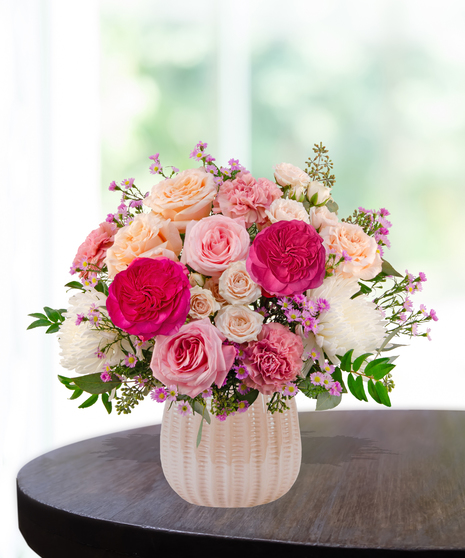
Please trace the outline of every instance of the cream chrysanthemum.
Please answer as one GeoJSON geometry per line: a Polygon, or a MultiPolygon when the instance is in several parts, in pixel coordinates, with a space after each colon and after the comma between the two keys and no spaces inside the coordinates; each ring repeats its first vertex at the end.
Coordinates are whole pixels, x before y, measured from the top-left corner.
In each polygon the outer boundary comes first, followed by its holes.
{"type": "Polygon", "coordinates": [[[69,307],[65,315],[65,319],[58,334],[60,348],[61,364],[64,368],[72,370],[79,374],[88,374],[102,371],[104,364],[108,363],[112,366],[117,364],[126,357],[122,351],[119,343],[115,343],[106,352],[104,358],[99,358],[97,354],[99,350],[103,350],[106,345],[115,339],[115,334],[110,331],[103,331],[92,328],[90,321],[84,321],[76,326],[77,314],[87,316],[90,309],[94,303],[101,312],[106,314],[106,296],[92,289],[92,290],[76,294],[69,299],[69,307]]]}
{"type": "Polygon", "coordinates": [[[356,278],[344,278],[339,275],[326,278],[322,285],[316,289],[307,291],[307,296],[313,300],[320,298],[326,299],[330,305],[330,309],[319,316],[319,329],[315,339],[318,346],[323,349],[329,359],[334,363],[340,363],[336,355],[344,355],[349,349],[354,349],[353,359],[367,352],[374,352],[382,343],[386,333],[384,320],[380,311],[376,309],[376,305],[364,295],[351,299],[354,294],[359,291],[359,286],[356,278]]]}

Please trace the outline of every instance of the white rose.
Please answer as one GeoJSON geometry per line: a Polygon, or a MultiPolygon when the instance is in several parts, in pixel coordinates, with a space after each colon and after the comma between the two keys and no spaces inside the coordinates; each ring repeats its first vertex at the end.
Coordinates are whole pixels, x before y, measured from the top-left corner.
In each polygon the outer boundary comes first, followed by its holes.
{"type": "Polygon", "coordinates": [[[310,224],[316,229],[323,229],[324,227],[337,225],[338,221],[337,213],[331,212],[326,206],[318,207],[314,206],[310,208],[310,224]]]}
{"type": "Polygon", "coordinates": [[[313,196],[317,193],[317,197],[315,205],[321,204],[327,201],[330,197],[330,189],[323,184],[317,181],[313,181],[308,184],[307,193],[307,197],[309,202],[313,196]]]}
{"type": "Polygon", "coordinates": [[[235,305],[233,306],[228,305],[221,309],[215,317],[215,326],[225,335],[228,340],[239,343],[243,343],[256,340],[258,335],[261,331],[264,318],[263,315],[253,311],[246,306],[235,305]]]}
{"type": "Polygon", "coordinates": [[[231,264],[222,274],[219,280],[218,290],[223,299],[233,305],[241,304],[245,305],[255,301],[261,296],[261,289],[251,278],[247,271],[245,261],[238,261],[231,264]]]}
{"type": "Polygon", "coordinates": [[[218,287],[219,289],[219,278],[215,277],[210,277],[212,278],[209,278],[205,281],[204,288],[209,290],[212,294],[216,301],[219,303],[221,307],[227,302],[222,296],[219,292],[218,287]]]}
{"type": "Polygon", "coordinates": [[[310,224],[309,215],[302,203],[294,200],[281,198],[273,201],[269,209],[264,211],[272,224],[273,223],[284,220],[300,220],[310,224]]]}
{"type": "Polygon", "coordinates": [[[310,181],[310,176],[301,169],[289,163],[282,163],[274,167],[274,175],[278,184],[284,187],[290,186],[289,195],[299,200],[305,195],[305,192],[310,181]]]}
{"type": "Polygon", "coordinates": [[[216,312],[220,309],[220,304],[216,301],[211,292],[198,286],[191,288],[190,310],[189,315],[195,319],[201,319],[206,318],[216,312]]]}

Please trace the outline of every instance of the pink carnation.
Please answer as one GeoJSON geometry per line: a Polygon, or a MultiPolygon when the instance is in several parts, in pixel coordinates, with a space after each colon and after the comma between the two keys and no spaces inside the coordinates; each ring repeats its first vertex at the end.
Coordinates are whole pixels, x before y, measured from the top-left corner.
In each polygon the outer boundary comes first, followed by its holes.
{"type": "Polygon", "coordinates": [[[262,393],[268,395],[280,390],[282,386],[294,380],[302,370],[302,361],[303,345],[301,337],[293,333],[286,327],[278,323],[268,323],[263,326],[256,341],[250,342],[245,350],[245,363],[249,375],[242,381],[248,386],[258,390],[262,393]]]}
{"type": "Polygon", "coordinates": [[[242,217],[246,222],[247,229],[254,223],[261,225],[268,221],[265,211],[269,209],[273,201],[274,201],[282,196],[282,191],[276,184],[265,178],[256,179],[249,173],[240,172],[235,179],[226,181],[220,187],[219,192],[214,202],[214,213],[221,213],[226,216],[233,218],[242,217]]]}
{"type": "Polygon", "coordinates": [[[216,327],[212,325],[209,318],[200,320],[196,320],[182,326],[178,333],[168,336],[158,336],[153,352],[151,363],[151,368],[155,377],[166,385],[176,386],[179,393],[194,397],[208,389],[214,382],[219,387],[221,387],[235,359],[236,351],[232,345],[222,345],[226,339],[216,327]]]}
{"type": "MultiPolygon", "coordinates": [[[[89,264],[93,264],[99,267],[102,267],[106,255],[107,249],[113,245],[115,235],[118,230],[116,224],[109,222],[102,222],[97,229],[91,231],[83,243],[79,247],[76,255],[73,261],[73,266],[78,267],[85,258],[89,264]]],[[[93,270],[80,271],[80,277],[86,277],[93,270]]]]}
{"type": "Polygon", "coordinates": [[[185,321],[190,309],[190,286],[187,268],[179,262],[175,262],[168,258],[161,257],[156,259],[146,258],[138,258],[133,261],[126,270],[120,271],[115,277],[109,288],[109,293],[106,304],[109,315],[114,324],[130,334],[139,336],[143,340],[147,340],[157,335],[170,335],[178,331],[181,326],[185,321]]]}
{"type": "Polygon", "coordinates": [[[246,268],[253,280],[263,288],[268,293],[280,296],[299,294],[308,289],[316,288],[322,284],[325,274],[325,262],[326,256],[322,238],[312,226],[302,221],[296,220],[287,221],[283,220],[275,223],[263,230],[256,236],[250,249],[249,256],[246,262],[246,268]]]}

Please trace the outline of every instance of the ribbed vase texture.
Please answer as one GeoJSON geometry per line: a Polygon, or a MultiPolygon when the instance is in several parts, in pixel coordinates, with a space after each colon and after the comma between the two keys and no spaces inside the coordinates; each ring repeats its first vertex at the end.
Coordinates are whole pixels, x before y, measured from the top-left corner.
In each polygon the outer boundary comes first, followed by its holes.
{"type": "Polygon", "coordinates": [[[282,413],[268,413],[266,405],[270,398],[261,394],[246,412],[233,415],[222,421],[212,416],[210,425],[204,421],[201,443],[196,447],[197,436],[201,418],[198,414],[186,416],[179,415],[176,404],[165,403],[161,432],[161,462],[166,479],[175,492],[185,500],[196,505],[214,507],[250,507],[271,502],[281,497],[292,487],[299,473],[301,461],[301,442],[297,410],[294,398],[288,402],[290,409],[282,413]]]}

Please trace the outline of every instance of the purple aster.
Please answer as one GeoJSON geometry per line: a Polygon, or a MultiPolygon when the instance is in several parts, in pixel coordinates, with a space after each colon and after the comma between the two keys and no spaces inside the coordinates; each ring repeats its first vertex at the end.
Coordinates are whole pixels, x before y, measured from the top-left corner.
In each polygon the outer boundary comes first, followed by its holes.
{"type": "Polygon", "coordinates": [[[201,392],[201,396],[205,399],[206,399],[212,396],[212,389],[211,387],[201,392]]]}
{"type": "Polygon", "coordinates": [[[123,186],[127,189],[131,188],[133,186],[135,178],[128,178],[126,179],[125,179],[121,182],[121,186],[123,186]]]}
{"type": "Polygon", "coordinates": [[[106,222],[109,222],[110,223],[114,221],[114,214],[109,213],[106,218],[106,222]]]}
{"type": "Polygon", "coordinates": [[[75,274],[77,271],[77,266],[73,265],[70,267],[70,271],[69,271],[71,275],[75,274]]]}
{"type": "Polygon", "coordinates": [[[216,416],[217,419],[221,421],[225,421],[227,417],[227,413],[225,411],[224,413],[217,415],[216,416]]]}
{"type": "Polygon", "coordinates": [[[175,385],[171,385],[168,387],[167,394],[167,399],[170,401],[176,401],[178,393],[177,387],[175,385]]]}
{"type": "Polygon", "coordinates": [[[419,275],[420,281],[422,282],[426,282],[427,280],[426,276],[424,272],[420,272],[419,275]]]}
{"type": "Polygon", "coordinates": [[[234,370],[236,374],[236,378],[242,380],[246,378],[249,375],[247,369],[245,365],[241,365],[239,366],[233,367],[233,371],[234,370]]]}
{"type": "Polygon", "coordinates": [[[383,217],[386,217],[390,215],[390,213],[387,209],[383,208],[382,207],[379,211],[379,215],[383,217]]]}
{"type": "Polygon", "coordinates": [[[112,378],[110,373],[106,371],[105,371],[100,374],[100,379],[104,382],[108,382],[112,381],[112,378]]]}
{"type": "Polygon", "coordinates": [[[170,167],[172,168],[172,172],[174,173],[178,173],[179,171],[180,170],[176,167],[174,166],[170,167]]]}
{"type": "Polygon", "coordinates": [[[154,389],[150,392],[150,395],[151,399],[157,402],[162,402],[166,401],[167,397],[167,393],[164,387],[159,387],[154,389]]]}
{"type": "Polygon", "coordinates": [[[159,159],[159,153],[154,154],[156,155],[149,156],[149,159],[154,161],[158,161],[159,159]]]}
{"type": "Polygon", "coordinates": [[[298,392],[299,391],[297,387],[294,383],[290,382],[287,383],[283,385],[282,394],[285,396],[294,397],[298,392]]]}
{"type": "Polygon", "coordinates": [[[418,335],[418,325],[417,323],[413,323],[411,328],[412,334],[413,335],[415,336],[418,335]]]}
{"type": "Polygon", "coordinates": [[[143,203],[142,200],[132,200],[129,205],[129,206],[134,208],[139,207],[141,207],[143,203]]]}
{"type": "Polygon", "coordinates": [[[149,169],[151,174],[159,174],[162,172],[163,168],[158,161],[150,165],[149,169]]]}
{"type": "Polygon", "coordinates": [[[132,353],[128,353],[128,354],[125,358],[124,362],[125,366],[129,367],[130,368],[134,368],[136,364],[138,361],[137,357],[133,354],[132,353]]]}
{"type": "Polygon", "coordinates": [[[269,316],[269,313],[266,308],[262,306],[262,307],[257,308],[257,312],[260,314],[265,318],[269,316]]]}
{"type": "Polygon", "coordinates": [[[114,180],[110,184],[109,188],[107,188],[111,191],[114,191],[119,188],[114,180]]]}
{"type": "Polygon", "coordinates": [[[84,319],[84,314],[80,313],[82,314],[77,314],[76,321],[75,323],[78,327],[81,324],[84,319]]]}
{"type": "Polygon", "coordinates": [[[431,341],[432,340],[429,334],[430,334],[431,330],[429,327],[426,331],[426,335],[429,341],[431,341]]]}
{"type": "Polygon", "coordinates": [[[326,360],[323,367],[323,371],[328,374],[332,374],[334,372],[335,368],[335,366],[330,364],[329,361],[326,360]]]}
{"type": "Polygon", "coordinates": [[[246,384],[242,382],[237,388],[237,390],[240,394],[244,395],[248,393],[250,390],[250,389],[246,384]]]}
{"type": "Polygon", "coordinates": [[[104,353],[99,349],[98,349],[95,354],[96,354],[97,358],[102,359],[105,357],[105,353],[104,353]]]}
{"type": "Polygon", "coordinates": [[[320,312],[329,311],[330,309],[330,304],[326,299],[320,298],[317,301],[318,311],[320,312]]]}
{"type": "Polygon", "coordinates": [[[413,309],[413,305],[412,301],[408,298],[406,298],[405,303],[404,301],[403,308],[407,311],[412,311],[413,309]]]}
{"type": "Polygon", "coordinates": [[[342,255],[342,259],[344,259],[344,261],[352,261],[352,257],[350,256],[349,255],[345,250],[343,250],[342,255]]]}
{"type": "Polygon", "coordinates": [[[398,316],[398,320],[402,321],[402,322],[406,321],[407,317],[406,314],[402,313],[398,316]]]}
{"type": "Polygon", "coordinates": [[[247,401],[243,400],[238,403],[238,408],[237,410],[240,414],[248,410],[249,404],[247,401]]]}
{"type": "Polygon", "coordinates": [[[217,169],[214,165],[207,164],[205,167],[206,172],[208,172],[214,175],[216,175],[217,169]]]}
{"type": "Polygon", "coordinates": [[[421,304],[420,307],[420,311],[423,315],[427,315],[428,313],[426,306],[423,304],[421,304]]]}
{"type": "Polygon", "coordinates": [[[330,395],[336,396],[340,396],[342,392],[342,388],[341,384],[337,381],[335,381],[333,385],[329,388],[329,391],[330,395]]]}
{"type": "Polygon", "coordinates": [[[430,312],[429,317],[433,319],[434,321],[438,321],[438,318],[435,310],[433,309],[431,309],[430,312]]]}
{"type": "Polygon", "coordinates": [[[324,380],[324,374],[320,372],[315,372],[311,374],[310,375],[310,380],[313,385],[321,385],[322,387],[324,380]]]}

